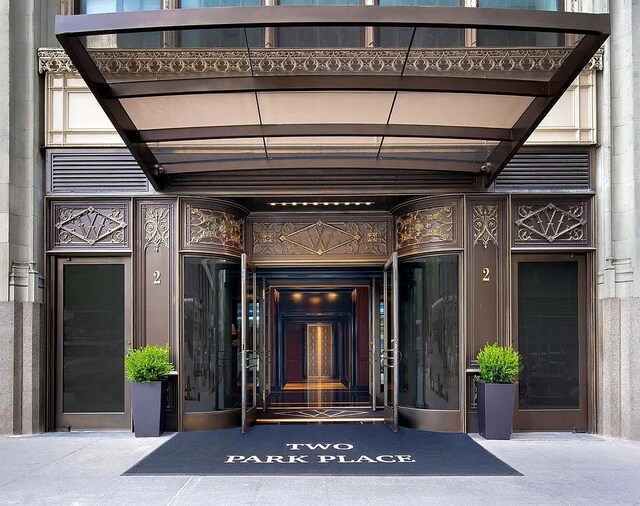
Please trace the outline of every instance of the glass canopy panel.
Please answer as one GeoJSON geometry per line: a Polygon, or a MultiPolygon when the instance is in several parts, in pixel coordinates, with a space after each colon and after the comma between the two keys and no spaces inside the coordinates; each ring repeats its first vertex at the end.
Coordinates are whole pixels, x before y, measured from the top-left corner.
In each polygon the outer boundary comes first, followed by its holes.
{"type": "MultiPolygon", "coordinates": [[[[464,29],[432,28],[418,28],[414,34],[414,27],[379,27],[377,30],[376,47],[408,47],[412,40],[411,48],[420,48],[455,47],[464,45],[464,29]]],[[[396,6],[441,7],[461,7],[461,0],[378,0],[378,4],[383,7],[396,6]]]]}
{"type": "Polygon", "coordinates": [[[202,94],[132,98],[122,99],[121,103],[138,130],[168,129],[191,127],[240,125],[252,125],[260,122],[254,93],[234,93],[232,94],[202,94]]]}
{"type": "Polygon", "coordinates": [[[264,139],[260,138],[238,138],[218,140],[208,140],[173,142],[162,142],[150,144],[150,148],[165,171],[170,172],[174,164],[184,164],[185,161],[201,163],[237,160],[252,160],[265,158],[264,139]]]}
{"type": "Polygon", "coordinates": [[[542,48],[571,47],[576,41],[572,34],[567,34],[554,32],[503,30],[498,30],[478,29],[476,31],[475,40],[478,47],[510,47],[533,48],[542,48]]]}
{"type": "Polygon", "coordinates": [[[385,137],[380,150],[380,159],[414,159],[448,161],[478,162],[479,164],[483,163],[498,144],[497,141],[422,138],[392,137],[385,137]]]}
{"type": "Polygon", "coordinates": [[[486,94],[398,92],[390,120],[390,124],[448,126],[453,125],[465,127],[511,128],[534,100],[530,97],[492,95],[486,94]]]}
{"type": "Polygon", "coordinates": [[[198,49],[216,51],[227,49],[246,50],[248,46],[263,47],[265,43],[265,38],[264,29],[260,28],[246,28],[241,27],[237,28],[202,29],[198,30],[183,30],[172,32],[173,36],[173,41],[176,47],[186,49],[198,49]]]}
{"type": "Polygon", "coordinates": [[[269,158],[321,158],[325,157],[334,158],[376,158],[381,139],[377,137],[269,137],[265,139],[269,158]]]}
{"type": "MultiPolygon", "coordinates": [[[[364,28],[355,26],[312,26],[308,27],[296,26],[281,27],[274,30],[277,47],[286,48],[326,48],[328,40],[332,46],[343,48],[364,47],[364,28]]],[[[322,6],[345,5],[361,5],[361,0],[278,0],[274,3],[283,6],[322,6]]]]}
{"type": "Polygon", "coordinates": [[[546,11],[564,11],[564,0],[477,0],[479,8],[491,8],[512,9],[546,11]]]}
{"type": "Polygon", "coordinates": [[[394,97],[394,92],[300,92],[290,93],[284,92],[262,93],[257,93],[262,122],[268,124],[386,124],[394,97]]]}

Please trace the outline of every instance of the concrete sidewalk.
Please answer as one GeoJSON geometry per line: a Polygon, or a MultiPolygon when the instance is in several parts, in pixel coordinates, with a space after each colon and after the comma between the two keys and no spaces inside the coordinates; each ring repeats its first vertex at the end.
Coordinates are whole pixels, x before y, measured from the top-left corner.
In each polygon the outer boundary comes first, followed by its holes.
{"type": "Polygon", "coordinates": [[[281,506],[322,504],[374,505],[387,504],[395,506],[415,505],[496,504],[522,505],[527,504],[587,504],[591,505],[640,504],[640,444],[585,435],[563,434],[516,434],[511,441],[486,441],[474,435],[477,442],[525,475],[521,477],[308,477],[120,476],[124,471],[164,442],[170,435],[155,439],[137,439],[128,433],[95,433],[55,433],[32,436],[0,437],[0,504],[111,505],[181,505],[208,504],[241,506],[277,504],[281,506]]]}

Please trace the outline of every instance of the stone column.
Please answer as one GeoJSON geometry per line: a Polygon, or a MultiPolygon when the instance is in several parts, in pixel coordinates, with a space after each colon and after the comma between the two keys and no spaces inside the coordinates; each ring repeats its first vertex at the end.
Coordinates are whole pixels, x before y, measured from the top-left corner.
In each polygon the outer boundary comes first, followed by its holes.
{"type": "Polygon", "coordinates": [[[597,308],[598,362],[598,398],[597,415],[598,433],[640,441],[640,170],[640,95],[637,91],[640,85],[640,0],[594,0],[594,8],[601,13],[611,9],[612,35],[605,48],[605,70],[598,85],[598,105],[600,141],[596,158],[598,194],[598,304],[597,308]]]}
{"type": "Polygon", "coordinates": [[[45,355],[43,317],[43,199],[42,158],[40,154],[42,117],[40,109],[42,88],[37,71],[36,53],[41,33],[40,4],[47,4],[44,0],[0,1],[0,323],[0,433],[29,433],[42,431],[44,427],[44,415],[45,355]]]}

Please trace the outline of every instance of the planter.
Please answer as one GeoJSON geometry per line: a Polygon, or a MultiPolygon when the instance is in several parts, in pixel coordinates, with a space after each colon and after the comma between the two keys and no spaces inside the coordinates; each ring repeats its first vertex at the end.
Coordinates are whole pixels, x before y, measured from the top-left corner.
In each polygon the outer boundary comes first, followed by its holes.
{"type": "Polygon", "coordinates": [[[480,435],[486,439],[505,440],[509,440],[512,432],[517,386],[516,384],[481,383],[477,383],[477,393],[478,415],[479,431],[480,435]]]}
{"type": "Polygon", "coordinates": [[[134,431],[136,437],[156,437],[161,435],[164,431],[164,425],[166,398],[166,381],[157,381],[148,383],[136,382],[130,382],[134,431]]]}

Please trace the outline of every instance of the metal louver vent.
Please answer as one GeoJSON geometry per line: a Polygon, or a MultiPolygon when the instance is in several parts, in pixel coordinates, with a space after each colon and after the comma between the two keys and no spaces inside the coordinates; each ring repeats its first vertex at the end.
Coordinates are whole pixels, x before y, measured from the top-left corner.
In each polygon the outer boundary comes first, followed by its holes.
{"type": "Polygon", "coordinates": [[[119,149],[70,151],[66,150],[49,150],[47,158],[47,192],[55,194],[84,193],[145,193],[149,191],[149,183],[136,161],[128,151],[119,149]]]}
{"type": "Polygon", "coordinates": [[[587,148],[566,148],[568,149],[541,151],[543,150],[523,150],[512,159],[496,180],[495,185],[496,189],[520,190],[535,189],[541,189],[558,191],[565,190],[587,190],[591,188],[590,173],[590,156],[587,148]]]}
{"type": "Polygon", "coordinates": [[[350,171],[325,169],[321,171],[304,169],[293,171],[274,170],[270,171],[247,171],[242,173],[242,178],[238,177],[237,173],[222,171],[211,174],[190,174],[173,176],[169,181],[168,190],[173,191],[191,191],[215,194],[255,195],[269,192],[276,193],[300,195],[316,194],[320,192],[331,192],[341,188],[347,188],[352,192],[370,195],[383,193],[394,194],[418,194],[438,191],[470,191],[474,189],[475,179],[473,174],[397,170],[392,172],[381,170],[372,170],[366,171],[365,177],[355,169],[350,171]]]}

